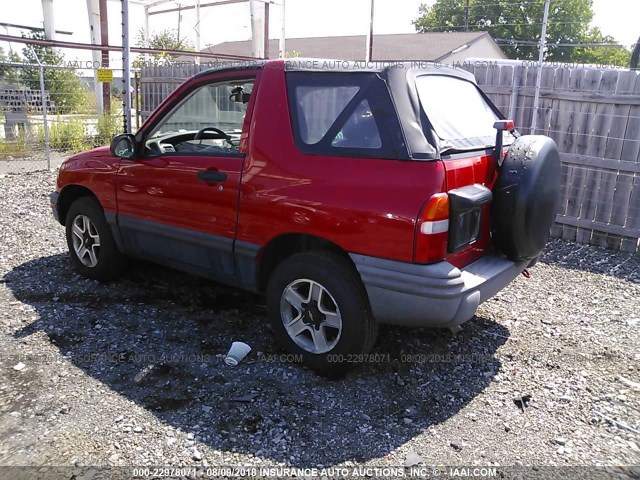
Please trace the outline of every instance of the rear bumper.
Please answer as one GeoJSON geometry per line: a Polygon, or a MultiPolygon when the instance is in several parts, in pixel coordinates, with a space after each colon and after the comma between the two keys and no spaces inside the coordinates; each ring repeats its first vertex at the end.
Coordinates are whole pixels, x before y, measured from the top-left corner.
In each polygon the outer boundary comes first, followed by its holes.
{"type": "Polygon", "coordinates": [[[349,254],[360,274],[367,291],[374,316],[379,322],[410,326],[435,327],[454,327],[463,323],[473,317],[479,305],[505,287],[526,268],[527,262],[514,263],[501,256],[493,254],[488,255],[461,269],[443,261],[434,264],[422,265],[388,260],[354,254],[349,254]]]}

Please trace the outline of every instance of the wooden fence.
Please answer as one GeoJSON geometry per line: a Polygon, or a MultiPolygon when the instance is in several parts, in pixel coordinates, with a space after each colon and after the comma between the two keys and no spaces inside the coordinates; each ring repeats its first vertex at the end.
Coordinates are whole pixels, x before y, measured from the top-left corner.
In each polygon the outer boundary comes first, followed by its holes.
{"type": "MultiPolygon", "coordinates": [[[[640,75],[634,71],[579,68],[543,68],[542,74],[536,133],[547,135],[555,140],[561,153],[562,171],[562,190],[561,201],[552,235],[568,240],[632,252],[637,251],[640,235],[640,75]]],[[[537,68],[508,65],[480,65],[470,67],[483,91],[491,98],[506,116],[514,119],[521,133],[531,134],[537,68]]]]}
{"type": "MultiPolygon", "coordinates": [[[[536,133],[551,136],[556,142],[561,152],[562,170],[562,189],[561,202],[552,235],[568,240],[632,252],[638,251],[640,235],[640,77],[639,73],[622,70],[603,70],[579,68],[543,68],[536,133]]],[[[515,65],[499,65],[476,62],[464,66],[474,73],[479,85],[505,115],[514,119],[521,133],[531,134],[537,68],[515,65]]],[[[141,113],[144,118],[186,78],[204,69],[194,65],[172,67],[150,67],[143,69],[141,77],[141,113]]]]}

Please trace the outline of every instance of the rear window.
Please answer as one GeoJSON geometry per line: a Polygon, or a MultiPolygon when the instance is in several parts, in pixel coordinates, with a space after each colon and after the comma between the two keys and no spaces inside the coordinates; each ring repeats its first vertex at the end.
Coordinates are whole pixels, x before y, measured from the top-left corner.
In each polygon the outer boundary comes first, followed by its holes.
{"type": "MultiPolygon", "coordinates": [[[[496,131],[493,127],[494,122],[500,119],[472,82],[446,75],[423,75],[416,78],[416,86],[421,105],[435,132],[441,142],[440,149],[444,150],[448,148],[466,150],[495,146],[496,131]]],[[[508,132],[504,132],[504,145],[512,144],[514,137],[508,132]]]]}
{"type": "Polygon", "coordinates": [[[305,153],[338,156],[354,156],[378,158],[398,158],[398,153],[404,146],[399,123],[387,87],[383,80],[376,75],[367,73],[301,72],[289,72],[287,76],[287,85],[294,138],[299,149],[305,153]]]}

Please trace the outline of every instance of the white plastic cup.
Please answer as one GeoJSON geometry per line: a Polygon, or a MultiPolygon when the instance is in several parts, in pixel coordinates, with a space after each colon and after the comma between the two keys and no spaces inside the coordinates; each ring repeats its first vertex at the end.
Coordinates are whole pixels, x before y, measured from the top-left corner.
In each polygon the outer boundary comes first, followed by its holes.
{"type": "Polygon", "coordinates": [[[227,365],[233,366],[237,366],[247,354],[251,351],[251,347],[245,343],[241,342],[233,342],[229,351],[226,356],[224,360],[227,365]]]}

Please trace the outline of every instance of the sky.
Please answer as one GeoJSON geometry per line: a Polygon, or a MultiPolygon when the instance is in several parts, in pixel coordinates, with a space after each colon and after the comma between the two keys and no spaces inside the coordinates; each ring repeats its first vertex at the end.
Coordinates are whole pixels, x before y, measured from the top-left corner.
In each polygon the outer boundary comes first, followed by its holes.
{"type": "MultiPolygon", "coordinates": [[[[368,18],[369,0],[286,0],[286,28],[287,38],[365,34],[368,28],[368,18]]],[[[205,8],[201,9],[201,46],[213,45],[226,41],[249,39],[251,34],[250,26],[249,5],[245,3],[205,8]]],[[[635,43],[640,35],[640,27],[637,21],[640,17],[640,0],[592,0],[595,16],[593,24],[601,28],[604,34],[611,35],[623,44],[629,46],[635,43]]],[[[375,0],[374,34],[415,32],[412,22],[418,15],[418,9],[421,3],[431,4],[435,0],[375,0]]],[[[71,31],[73,35],[59,35],[57,39],[89,43],[89,33],[86,0],[55,0],[55,30],[71,31]]],[[[10,12],[5,8],[0,9],[0,22],[42,27],[41,0],[20,0],[10,12]]],[[[120,0],[109,0],[108,7],[110,44],[121,44],[120,0]]],[[[130,0],[130,29],[133,45],[136,35],[144,25],[144,9],[138,0],[130,0]]],[[[150,32],[178,27],[178,13],[150,16],[150,32]]],[[[196,22],[194,10],[182,12],[180,24],[181,36],[186,36],[195,43],[194,29],[196,22]]],[[[280,35],[282,8],[278,5],[272,5],[270,10],[271,22],[270,36],[275,39],[280,35]]],[[[65,50],[65,60],[90,60],[90,54],[76,50],[65,50]]],[[[0,27],[0,33],[20,35],[16,29],[0,27]]],[[[118,63],[120,54],[112,53],[112,65],[118,63]]],[[[180,4],[195,4],[195,0],[180,0],[180,4]]],[[[169,8],[175,7],[178,2],[174,1],[165,5],[169,8]]],[[[13,44],[12,49],[21,50],[23,45],[13,44]]],[[[10,45],[0,42],[6,52],[10,45]]]]}

